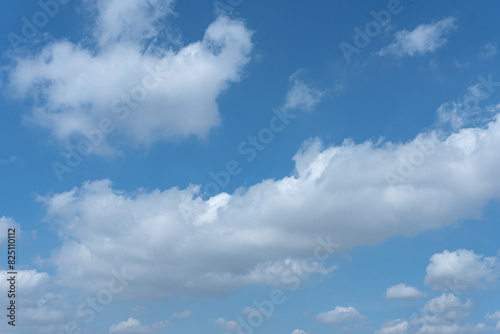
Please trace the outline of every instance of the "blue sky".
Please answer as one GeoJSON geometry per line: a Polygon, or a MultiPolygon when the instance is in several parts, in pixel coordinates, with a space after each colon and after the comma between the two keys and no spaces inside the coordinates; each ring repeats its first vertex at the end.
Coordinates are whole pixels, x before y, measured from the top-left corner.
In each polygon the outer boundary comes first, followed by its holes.
{"type": "MultiPolygon", "coordinates": [[[[497,333],[500,329],[500,251],[499,236],[500,95],[498,3],[491,1],[400,1],[260,2],[241,0],[194,1],[142,0],[24,1],[0,5],[2,117],[0,124],[0,245],[6,260],[0,262],[1,276],[6,275],[7,228],[17,227],[18,311],[15,329],[4,319],[0,324],[1,333],[273,333],[296,334],[350,333],[497,333]]],[[[0,305],[7,305],[7,282],[1,280],[0,305]]]]}

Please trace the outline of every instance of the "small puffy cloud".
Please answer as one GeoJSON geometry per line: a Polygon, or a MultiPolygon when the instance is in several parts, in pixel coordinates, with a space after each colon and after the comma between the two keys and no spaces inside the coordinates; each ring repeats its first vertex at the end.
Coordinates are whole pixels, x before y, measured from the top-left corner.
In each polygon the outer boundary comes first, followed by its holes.
{"type": "Polygon", "coordinates": [[[483,49],[479,54],[479,58],[482,60],[489,58],[497,54],[498,53],[497,44],[492,42],[490,42],[486,44],[483,49]]]}
{"type": "Polygon", "coordinates": [[[291,334],[308,334],[306,331],[298,329],[296,329],[292,331],[291,334]]]}
{"type": "Polygon", "coordinates": [[[495,280],[499,273],[499,265],[496,257],[486,257],[476,254],[472,251],[460,249],[452,252],[446,250],[442,253],[434,254],[431,258],[426,271],[425,284],[436,290],[454,290],[475,289],[483,287],[485,282],[495,280]]]}
{"type": "Polygon", "coordinates": [[[181,319],[189,317],[192,315],[192,311],[190,310],[184,310],[186,311],[178,312],[173,312],[175,313],[171,315],[171,318],[177,319],[181,319]]]}
{"type": "Polygon", "coordinates": [[[129,318],[128,320],[120,322],[121,323],[111,325],[109,329],[109,333],[128,334],[149,334],[158,333],[161,328],[168,326],[168,321],[163,321],[155,323],[151,325],[142,325],[140,321],[133,318],[129,318]]]}
{"type": "Polygon", "coordinates": [[[238,323],[237,321],[233,321],[227,320],[224,318],[220,317],[214,321],[214,323],[222,328],[223,330],[233,332],[231,331],[236,331],[237,327],[238,327],[238,323]]]}
{"type": "Polygon", "coordinates": [[[499,320],[500,322],[500,311],[495,311],[494,313],[490,314],[491,313],[486,314],[485,319],[492,320],[499,320]]]}
{"type": "Polygon", "coordinates": [[[311,83],[307,83],[301,78],[302,72],[300,70],[295,73],[289,79],[291,86],[287,94],[284,109],[301,109],[307,111],[311,111],[321,100],[327,92],[327,90],[321,90],[315,87],[311,83]]]}
{"type": "Polygon", "coordinates": [[[362,320],[366,317],[358,312],[355,308],[350,306],[346,307],[337,306],[335,309],[327,312],[323,312],[316,315],[315,319],[323,323],[328,324],[340,324],[349,322],[362,320]]]}
{"type": "Polygon", "coordinates": [[[424,24],[420,25],[412,31],[404,30],[395,33],[395,41],[378,52],[379,55],[391,55],[402,56],[407,55],[412,56],[416,54],[421,55],[434,51],[445,44],[447,40],[446,40],[445,36],[457,28],[455,17],[448,17],[430,24],[424,24]]]}
{"type": "Polygon", "coordinates": [[[133,318],[129,318],[127,321],[123,321],[117,324],[114,324],[110,327],[109,332],[113,333],[117,333],[129,331],[132,329],[136,329],[141,326],[141,324],[139,320],[133,318]]]}
{"type": "Polygon", "coordinates": [[[17,162],[20,163],[24,162],[18,157],[13,155],[6,159],[0,159],[0,165],[5,164],[17,162]]]}
{"type": "Polygon", "coordinates": [[[405,334],[409,332],[410,326],[409,322],[399,319],[398,320],[388,321],[384,323],[383,327],[378,330],[375,331],[375,334],[405,334]]]}
{"type": "Polygon", "coordinates": [[[425,294],[421,292],[416,288],[412,286],[408,286],[402,283],[397,285],[387,288],[386,293],[386,298],[391,299],[416,299],[420,298],[425,297],[425,294]]]}
{"type": "Polygon", "coordinates": [[[242,311],[242,313],[246,315],[250,314],[254,312],[259,312],[256,308],[252,307],[245,307],[242,311]]]}

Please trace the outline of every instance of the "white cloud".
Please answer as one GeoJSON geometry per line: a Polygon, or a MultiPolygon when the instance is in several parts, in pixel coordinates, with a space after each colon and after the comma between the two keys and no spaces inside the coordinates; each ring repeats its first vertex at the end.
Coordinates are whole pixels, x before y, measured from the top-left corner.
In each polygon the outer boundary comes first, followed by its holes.
{"type": "Polygon", "coordinates": [[[173,13],[174,0],[151,0],[146,2],[134,0],[87,0],[87,5],[96,17],[96,27],[94,32],[95,38],[101,46],[112,46],[117,42],[128,42],[139,43],[157,37],[161,32],[161,24],[160,20],[168,15],[173,13]]]}
{"type": "Polygon", "coordinates": [[[452,17],[447,17],[437,22],[429,24],[424,24],[420,25],[412,31],[404,30],[396,32],[394,41],[389,45],[378,52],[379,55],[387,55],[392,54],[398,56],[408,55],[412,56],[416,54],[421,55],[434,51],[445,44],[447,40],[446,40],[445,36],[457,28],[456,19],[452,17]]]}
{"type": "Polygon", "coordinates": [[[186,311],[178,312],[174,312],[174,313],[171,317],[171,318],[180,319],[186,318],[191,316],[192,315],[192,311],[190,310],[184,310],[186,311]]]}
{"type": "Polygon", "coordinates": [[[12,155],[9,158],[5,159],[0,159],[0,165],[5,164],[12,163],[16,162],[21,163],[23,162],[19,157],[12,155]]]}
{"type": "MultiPolygon", "coordinates": [[[[53,284],[53,279],[46,272],[39,272],[33,269],[26,270],[17,270],[16,287],[17,292],[15,297],[16,305],[21,306],[17,312],[23,320],[19,327],[20,333],[52,333],[64,331],[64,327],[62,328],[56,325],[70,321],[74,316],[74,308],[69,306],[67,298],[63,295],[57,293],[59,288],[53,284]]],[[[0,295],[0,305],[8,305],[10,301],[8,297],[9,283],[7,280],[10,276],[6,271],[0,271],[0,290],[7,292],[0,295]]],[[[11,333],[10,326],[5,322],[1,322],[0,327],[0,333],[11,333]]]]}
{"type": "Polygon", "coordinates": [[[486,257],[476,254],[472,251],[461,249],[451,252],[446,250],[442,253],[435,254],[431,257],[430,262],[427,268],[427,274],[425,278],[425,284],[430,286],[436,290],[453,290],[474,289],[483,287],[485,281],[492,281],[498,276],[499,268],[496,257],[486,257]]]}
{"type": "Polygon", "coordinates": [[[413,323],[419,327],[416,333],[420,334],[447,333],[453,334],[457,333],[477,333],[491,330],[491,328],[487,328],[485,324],[472,324],[460,325],[461,321],[469,316],[469,312],[473,305],[471,299],[464,303],[462,303],[458,297],[450,293],[448,293],[432,299],[425,304],[423,308],[423,315],[414,319],[413,323]]]}
{"type": "Polygon", "coordinates": [[[408,286],[402,283],[397,285],[387,288],[386,293],[386,297],[390,299],[416,299],[420,298],[425,297],[425,294],[421,292],[416,288],[412,286],[408,286]]]}
{"type": "Polygon", "coordinates": [[[308,334],[306,331],[298,329],[294,329],[296,330],[293,330],[291,334],[308,334]]]}
{"type": "Polygon", "coordinates": [[[223,330],[233,332],[231,331],[236,331],[236,330],[238,326],[238,322],[236,321],[230,321],[220,317],[214,321],[214,323],[222,328],[223,330]]]}
{"type": "Polygon", "coordinates": [[[457,325],[459,324],[445,325],[424,325],[415,333],[420,334],[464,334],[479,333],[486,332],[491,330],[491,328],[487,328],[485,324],[479,323],[481,324],[469,324],[462,326],[457,325]]]}
{"type": "Polygon", "coordinates": [[[121,323],[111,325],[109,329],[109,333],[119,333],[142,334],[149,334],[158,333],[161,328],[168,326],[168,321],[164,321],[155,323],[151,325],[142,325],[140,321],[133,318],[129,318],[128,320],[120,322],[121,323]]]}
{"type": "Polygon", "coordinates": [[[494,106],[486,106],[485,108],[481,108],[480,103],[491,95],[486,89],[483,84],[479,83],[472,86],[468,87],[466,94],[455,101],[443,103],[437,110],[438,122],[440,126],[448,126],[454,130],[462,128],[466,126],[483,126],[486,122],[491,120],[498,111],[498,108],[494,106]]]}
{"type": "Polygon", "coordinates": [[[330,324],[340,324],[349,322],[362,320],[366,317],[361,314],[353,307],[344,307],[338,306],[333,310],[329,311],[320,313],[315,316],[315,319],[323,323],[330,324]]]}
{"type": "Polygon", "coordinates": [[[492,320],[500,320],[500,311],[496,311],[492,314],[488,313],[487,315],[486,313],[485,319],[492,320]]]}
{"type": "Polygon", "coordinates": [[[326,90],[320,90],[314,87],[309,83],[305,83],[300,77],[302,71],[299,70],[294,74],[289,79],[291,87],[287,94],[284,109],[294,109],[298,108],[307,111],[311,111],[318,104],[328,91],[326,90]]]}
{"type": "MultiPolygon", "coordinates": [[[[294,276],[303,274],[307,263],[305,258],[313,256],[319,235],[330,235],[336,251],[344,251],[359,245],[373,244],[398,235],[410,236],[425,230],[448,226],[464,219],[479,217],[482,209],[490,200],[500,196],[500,181],[496,172],[500,166],[500,124],[497,119],[486,127],[465,129],[441,139],[432,134],[422,134],[409,143],[376,145],[368,142],[357,145],[347,141],[343,145],[324,148],[319,140],[308,141],[294,157],[295,169],[292,175],[275,180],[265,180],[250,187],[239,189],[232,194],[223,193],[206,200],[199,199],[200,187],[194,185],[184,189],[121,191],[113,188],[109,180],[89,182],[70,191],[43,197],[49,222],[59,224],[64,245],[50,260],[59,268],[58,280],[65,284],[91,289],[99,289],[100,275],[116,265],[125,265],[130,273],[142,273],[143,279],[131,282],[131,287],[119,295],[124,297],[165,298],[177,292],[197,295],[220,294],[251,284],[281,284],[288,279],[287,286],[293,286],[294,276]],[[387,171],[406,173],[400,184],[388,186],[386,178],[387,171]],[[403,159],[414,162],[410,175],[400,168],[403,159]],[[186,220],[180,209],[182,206],[196,208],[186,220]]],[[[324,275],[332,270],[319,263],[313,271],[324,275]]],[[[439,284],[431,269],[427,282],[439,284]]],[[[477,273],[465,273],[464,278],[470,277],[477,273]]]]}
{"type": "MultiPolygon", "coordinates": [[[[17,283],[20,289],[22,289],[23,293],[30,294],[41,288],[44,285],[48,283],[49,277],[47,273],[43,272],[40,273],[35,270],[17,270],[17,283]]],[[[0,290],[4,291],[8,290],[9,284],[8,280],[2,279],[0,282],[0,290]]],[[[10,277],[7,273],[9,271],[0,270],[1,277],[10,277]]]]}
{"type": "Polygon", "coordinates": [[[496,330],[500,330],[500,311],[496,311],[492,314],[489,313],[485,315],[485,319],[490,320],[498,320],[497,324],[496,325],[496,330]]]}
{"type": "Polygon", "coordinates": [[[424,306],[422,310],[426,313],[431,314],[444,314],[452,311],[461,310],[459,309],[469,310],[472,306],[472,302],[469,300],[463,304],[458,297],[451,293],[447,293],[429,300],[424,306]]]}
{"type": "Polygon", "coordinates": [[[489,58],[497,54],[498,52],[497,48],[497,44],[492,42],[490,42],[486,44],[483,49],[479,54],[479,58],[482,60],[489,58]]]}
{"type": "Polygon", "coordinates": [[[3,246],[2,247],[7,244],[8,237],[8,233],[7,232],[9,228],[15,228],[16,236],[18,239],[21,233],[19,225],[14,219],[7,217],[3,216],[1,217],[0,218],[0,231],[2,231],[2,233],[0,233],[0,246],[3,246]]]}
{"type": "Polygon", "coordinates": [[[52,309],[52,310],[45,306],[34,308],[26,308],[23,313],[23,317],[32,320],[44,322],[50,322],[57,321],[61,320],[64,314],[62,310],[56,310],[52,309]]]}
{"type": "Polygon", "coordinates": [[[259,312],[256,308],[252,307],[245,307],[242,311],[243,314],[247,315],[252,313],[253,312],[259,312]]]}
{"type": "Polygon", "coordinates": [[[375,331],[375,334],[407,334],[410,328],[410,324],[406,321],[398,319],[398,320],[391,321],[387,321],[383,326],[381,329],[375,331]]]}
{"type": "MultiPolygon", "coordinates": [[[[66,41],[59,41],[46,45],[40,53],[32,57],[17,58],[9,74],[9,88],[13,96],[20,98],[32,98],[34,102],[31,114],[25,117],[25,121],[49,129],[62,144],[78,143],[93,131],[97,143],[92,149],[93,153],[107,154],[121,148],[112,146],[120,142],[126,145],[148,144],[160,140],[166,140],[193,135],[203,137],[221,122],[216,100],[230,83],[240,81],[243,68],[248,62],[252,47],[251,34],[242,21],[220,16],[208,27],[202,40],[175,49],[157,43],[166,22],[157,23],[170,13],[173,1],[97,0],[94,7],[98,17],[95,29],[96,48],[89,48],[66,41]],[[111,120],[114,130],[102,140],[95,131],[107,127],[100,124],[105,119],[111,120]]],[[[81,151],[90,150],[82,146],[81,151]]]]}

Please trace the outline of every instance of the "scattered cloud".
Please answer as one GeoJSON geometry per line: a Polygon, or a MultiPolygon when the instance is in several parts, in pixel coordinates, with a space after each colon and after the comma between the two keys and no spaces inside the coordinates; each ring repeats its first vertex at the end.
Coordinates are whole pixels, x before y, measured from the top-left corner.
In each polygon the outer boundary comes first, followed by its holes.
{"type": "Polygon", "coordinates": [[[388,321],[384,323],[383,327],[378,330],[375,331],[375,334],[407,334],[410,328],[410,325],[408,321],[406,321],[398,319],[399,320],[388,321]]]}
{"type": "Polygon", "coordinates": [[[128,320],[120,322],[121,323],[111,325],[109,329],[109,333],[128,334],[148,334],[159,333],[160,329],[168,326],[168,321],[164,321],[155,323],[151,325],[142,325],[140,321],[133,318],[129,318],[128,320]]]}
{"type": "Polygon", "coordinates": [[[174,312],[174,313],[171,317],[171,318],[180,319],[186,318],[191,316],[192,315],[192,311],[190,310],[184,310],[186,311],[178,312],[174,312]]]}
{"type": "Polygon", "coordinates": [[[293,330],[291,334],[308,334],[306,331],[298,329],[294,329],[296,330],[293,330]]]}
{"type": "Polygon", "coordinates": [[[355,321],[364,320],[365,316],[361,314],[353,307],[344,307],[338,306],[334,308],[336,309],[326,312],[320,313],[315,316],[315,319],[323,323],[328,324],[340,324],[355,321]]]}
{"type": "Polygon", "coordinates": [[[432,52],[444,45],[447,41],[445,37],[447,35],[458,27],[456,23],[456,18],[452,17],[448,17],[430,24],[423,24],[411,31],[405,30],[399,31],[395,33],[395,40],[377,53],[382,56],[389,55],[402,56],[407,55],[412,56],[416,54],[421,55],[432,52]]]}
{"type": "Polygon", "coordinates": [[[499,271],[499,265],[496,257],[486,257],[476,254],[472,251],[461,249],[451,252],[446,250],[442,253],[435,254],[431,257],[430,262],[427,268],[427,274],[425,278],[425,284],[430,286],[436,290],[456,290],[475,289],[484,287],[484,282],[494,280],[498,277],[499,271]]]}
{"type": "Polygon", "coordinates": [[[238,326],[238,322],[236,321],[230,321],[220,317],[214,321],[214,323],[222,328],[223,330],[231,332],[236,331],[236,330],[238,326]]]}
{"type": "Polygon", "coordinates": [[[299,70],[291,76],[289,80],[291,87],[287,94],[284,109],[301,109],[307,111],[312,111],[315,107],[328,92],[328,90],[321,90],[315,87],[309,83],[305,83],[301,78],[302,72],[304,71],[299,70]]]}
{"type": "Polygon", "coordinates": [[[468,87],[466,94],[455,101],[443,103],[438,109],[437,112],[439,126],[444,127],[448,127],[455,130],[468,126],[480,126],[491,120],[498,111],[496,106],[488,106],[484,109],[480,107],[480,102],[487,99],[490,95],[482,83],[479,83],[472,86],[468,87]]]}
{"type": "Polygon", "coordinates": [[[13,155],[6,159],[0,159],[0,165],[5,164],[17,162],[22,162],[22,160],[16,156],[13,155]]]}
{"type": "Polygon", "coordinates": [[[479,58],[482,60],[489,58],[497,54],[498,52],[497,47],[497,43],[490,42],[486,44],[483,49],[479,54],[479,58]]]}
{"type": "Polygon", "coordinates": [[[421,292],[416,288],[412,286],[408,286],[402,283],[397,285],[387,288],[386,293],[386,298],[391,299],[416,299],[420,298],[425,297],[425,293],[421,292]]]}
{"type": "Polygon", "coordinates": [[[500,320],[500,311],[497,311],[492,314],[488,313],[487,315],[486,313],[485,319],[492,320],[500,320]]]}

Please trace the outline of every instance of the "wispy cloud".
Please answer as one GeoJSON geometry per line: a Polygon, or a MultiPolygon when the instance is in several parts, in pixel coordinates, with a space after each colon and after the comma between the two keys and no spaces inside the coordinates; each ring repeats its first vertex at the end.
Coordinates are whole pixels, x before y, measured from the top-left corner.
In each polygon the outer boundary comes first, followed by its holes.
{"type": "Polygon", "coordinates": [[[5,164],[17,162],[22,162],[22,160],[16,156],[12,156],[14,155],[10,156],[9,158],[5,159],[0,159],[0,165],[3,164],[5,164]]]}
{"type": "Polygon", "coordinates": [[[177,319],[181,319],[189,317],[192,315],[192,311],[190,310],[184,310],[186,311],[178,312],[173,312],[175,313],[171,315],[171,318],[177,319]]]}
{"type": "Polygon", "coordinates": [[[497,54],[498,52],[497,47],[497,43],[490,42],[486,44],[483,49],[479,54],[479,58],[482,60],[489,58],[497,54]]]}
{"type": "Polygon", "coordinates": [[[452,17],[447,17],[437,22],[429,24],[424,24],[420,25],[412,31],[404,30],[396,32],[394,41],[377,53],[382,56],[389,55],[402,56],[407,55],[412,56],[417,54],[421,55],[432,52],[444,45],[447,41],[445,37],[447,35],[458,27],[456,23],[456,18],[452,17]]]}

